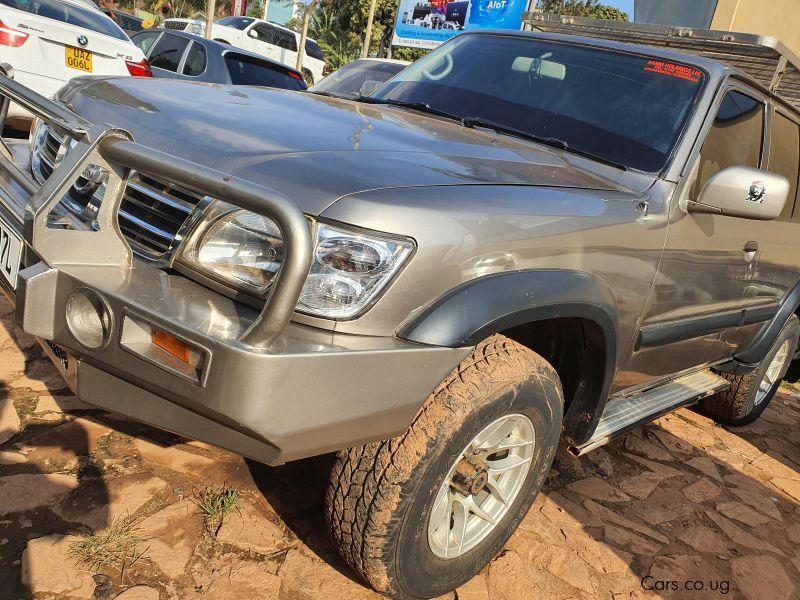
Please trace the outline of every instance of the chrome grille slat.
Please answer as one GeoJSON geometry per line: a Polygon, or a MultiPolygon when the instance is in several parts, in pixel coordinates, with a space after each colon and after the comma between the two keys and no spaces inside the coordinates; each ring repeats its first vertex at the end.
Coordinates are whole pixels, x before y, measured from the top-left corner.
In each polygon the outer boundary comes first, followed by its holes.
{"type": "Polygon", "coordinates": [[[157,236],[166,240],[171,241],[174,239],[174,234],[169,232],[143,220],[125,210],[121,209],[119,211],[119,216],[124,219],[140,227],[157,236]]]}
{"type": "MultiPolygon", "coordinates": [[[[123,206],[119,211],[120,220],[123,219],[147,230],[166,240],[172,240],[176,235],[165,227],[159,226],[159,223],[153,223],[144,219],[140,216],[138,216],[131,212],[131,203],[126,197],[123,206]]],[[[153,213],[144,213],[148,216],[153,213]]]]}
{"type": "Polygon", "coordinates": [[[43,153],[42,153],[39,158],[44,163],[52,170],[54,166],[54,161],[49,158],[48,156],[43,153]]]}
{"type": "Polygon", "coordinates": [[[128,183],[128,188],[153,197],[161,203],[181,211],[187,215],[190,214],[194,207],[187,204],[181,201],[176,200],[164,195],[160,192],[147,185],[140,182],[136,183],[132,181],[128,183]]]}

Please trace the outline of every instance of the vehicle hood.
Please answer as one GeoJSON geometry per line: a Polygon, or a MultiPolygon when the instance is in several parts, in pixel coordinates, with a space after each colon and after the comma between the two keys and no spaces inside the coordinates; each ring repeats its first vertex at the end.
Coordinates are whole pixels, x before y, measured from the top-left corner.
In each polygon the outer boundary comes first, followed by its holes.
{"type": "Polygon", "coordinates": [[[114,78],[75,79],[58,97],[75,111],[94,123],[107,123],[128,130],[137,142],[277,190],[295,200],[306,213],[316,216],[342,197],[364,191],[387,188],[456,185],[529,185],[627,191],[614,182],[569,163],[585,161],[532,143],[462,126],[453,122],[402,109],[371,105],[309,94],[264,88],[187,83],[164,79],[114,78]]]}

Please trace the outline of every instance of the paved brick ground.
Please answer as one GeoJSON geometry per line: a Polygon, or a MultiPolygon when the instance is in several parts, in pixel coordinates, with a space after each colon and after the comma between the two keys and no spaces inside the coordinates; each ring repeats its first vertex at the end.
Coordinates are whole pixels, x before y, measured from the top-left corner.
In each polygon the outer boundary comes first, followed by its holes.
{"type": "MultiPolygon", "coordinates": [[[[175,438],[82,405],[66,389],[33,340],[12,327],[8,305],[1,303],[0,314],[0,598],[82,598],[144,600],[180,598],[241,599],[377,598],[345,569],[328,542],[321,516],[321,498],[330,456],[271,469],[208,446],[175,438]],[[138,559],[121,573],[110,566],[92,572],[73,553],[85,534],[108,532],[109,525],[129,517],[135,521],[138,559]],[[214,536],[206,530],[193,497],[209,483],[241,490],[240,504],[214,536]]],[[[681,410],[579,460],[560,454],[545,490],[505,551],[478,577],[457,591],[459,600],[543,598],[745,598],[750,600],[800,598],[800,403],[788,388],[774,401],[760,422],[736,431],[719,427],[693,411],[681,410]]]]}

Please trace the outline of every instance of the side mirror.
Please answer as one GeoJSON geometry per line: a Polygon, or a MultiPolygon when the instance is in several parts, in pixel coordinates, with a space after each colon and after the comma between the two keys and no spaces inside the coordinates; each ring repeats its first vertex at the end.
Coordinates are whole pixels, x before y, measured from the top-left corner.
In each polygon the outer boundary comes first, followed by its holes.
{"type": "Polygon", "coordinates": [[[250,29],[248,32],[248,36],[252,38],[257,39],[258,37],[258,33],[254,30],[256,29],[250,29]]]}
{"type": "Polygon", "coordinates": [[[783,175],[743,166],[734,166],[722,170],[712,176],[705,184],[696,201],[689,202],[688,207],[689,212],[709,212],[728,216],[759,220],[771,220],[780,216],[787,200],[790,187],[789,181],[783,175]]]}
{"type": "Polygon", "coordinates": [[[375,80],[366,80],[362,85],[359,91],[359,96],[368,96],[374,92],[377,88],[381,86],[383,82],[375,80]]]}

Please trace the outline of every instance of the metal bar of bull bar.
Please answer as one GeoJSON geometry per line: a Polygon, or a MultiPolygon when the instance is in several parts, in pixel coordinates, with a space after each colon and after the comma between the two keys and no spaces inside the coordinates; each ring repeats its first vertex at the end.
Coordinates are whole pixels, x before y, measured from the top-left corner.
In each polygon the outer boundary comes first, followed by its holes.
{"type": "Polygon", "coordinates": [[[281,334],[291,319],[311,265],[313,246],[309,224],[305,216],[291,199],[276,191],[137,143],[125,130],[108,125],[95,125],[75,114],[63,105],[47,99],[0,74],[0,95],[23,106],[41,118],[57,124],[76,141],[52,175],[30,199],[25,214],[25,238],[37,254],[50,266],[64,265],[133,267],[132,252],[119,227],[117,217],[124,193],[127,174],[132,168],[269,218],[275,222],[283,236],[284,256],[281,268],[264,301],[264,306],[257,318],[238,340],[241,344],[255,348],[265,348],[281,334]],[[99,165],[109,171],[106,191],[97,216],[98,230],[80,231],[48,227],[48,217],[87,166],[99,165]]]}

